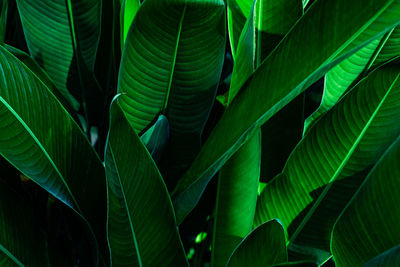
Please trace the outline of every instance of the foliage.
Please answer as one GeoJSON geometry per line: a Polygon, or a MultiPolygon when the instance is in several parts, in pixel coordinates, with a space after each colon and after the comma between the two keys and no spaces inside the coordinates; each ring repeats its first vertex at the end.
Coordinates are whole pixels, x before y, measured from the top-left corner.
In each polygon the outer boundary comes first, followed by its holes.
{"type": "Polygon", "coordinates": [[[396,266],[400,264],[400,213],[398,189],[400,181],[400,0],[313,0],[111,0],[0,0],[0,266],[353,266],[396,266]]]}

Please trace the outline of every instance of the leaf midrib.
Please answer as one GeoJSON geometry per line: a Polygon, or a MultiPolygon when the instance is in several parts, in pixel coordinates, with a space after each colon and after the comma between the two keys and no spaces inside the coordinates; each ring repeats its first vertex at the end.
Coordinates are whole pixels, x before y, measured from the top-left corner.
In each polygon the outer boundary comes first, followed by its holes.
{"type": "MultiPolygon", "coordinates": [[[[64,186],[67,190],[69,194],[72,199],[73,203],[76,207],[71,206],[71,204],[63,200],[56,196],[53,192],[49,191],[52,195],[53,195],[58,199],[63,202],[74,210],[80,214],[81,214],[81,212],[78,204],[63,176],[55,163],[39,140],[27,124],[18,114],[5,100],[1,95],[0,97],[0,101],[11,113],[20,123],[38,146],[54,169],[61,180],[64,186]]],[[[34,178],[31,180],[35,181],[37,183],[34,178]]],[[[43,186],[39,184],[42,188],[43,186]]]]}
{"type": "Polygon", "coordinates": [[[131,231],[132,237],[137,255],[138,262],[139,266],[143,266],[138,244],[134,228],[132,221],[130,212],[129,207],[127,202],[124,188],[123,184],[121,180],[119,169],[117,163],[115,159],[114,153],[111,144],[109,142],[111,155],[112,157],[112,161],[115,167],[115,169],[117,173],[118,180],[118,184],[120,185],[121,192],[124,202],[125,208],[129,222],[129,224],[131,231]]]}
{"type": "Polygon", "coordinates": [[[388,95],[390,94],[394,86],[398,80],[400,76],[400,74],[398,74],[389,87],[379,104],[375,109],[373,113],[367,122],[359,135],[346,155],[346,156],[341,163],[327,184],[327,185],[315,203],[306,215],[299,226],[294,233],[290,239],[287,243],[287,246],[291,246],[298,235],[302,230],[322,201],[325,197],[332,186],[337,177],[340,175],[342,170],[345,166],[351,157],[353,153],[358,146],[372,122],[374,120],[380,109],[386,100],[388,95]]]}
{"type": "Polygon", "coordinates": [[[0,245],[0,251],[1,251],[5,254],[15,263],[19,266],[24,266],[24,264],[23,264],[8,250],[1,244],[0,245]]]}
{"type": "Polygon", "coordinates": [[[164,101],[162,112],[165,112],[168,106],[169,98],[171,91],[173,79],[176,63],[179,45],[183,22],[187,8],[187,4],[185,2],[181,17],[179,22],[177,35],[174,52],[173,61],[171,67],[170,73],[167,90],[164,101]]]}

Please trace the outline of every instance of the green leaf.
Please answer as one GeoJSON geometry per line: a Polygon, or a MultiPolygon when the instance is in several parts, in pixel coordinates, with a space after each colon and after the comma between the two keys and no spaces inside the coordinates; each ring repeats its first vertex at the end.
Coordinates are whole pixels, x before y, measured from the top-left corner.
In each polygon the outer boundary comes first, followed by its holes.
{"type": "Polygon", "coordinates": [[[395,57],[400,56],[400,27],[398,26],[394,28],[394,29],[391,33],[387,41],[378,55],[375,61],[374,62],[373,66],[377,66],[395,57]]]}
{"type": "Polygon", "coordinates": [[[258,184],[260,173],[261,143],[261,131],[257,131],[254,135],[246,144],[242,146],[221,170],[218,179],[217,199],[215,216],[213,242],[212,261],[212,266],[225,266],[228,259],[234,249],[240,242],[252,229],[257,198],[258,184]]]}
{"type": "Polygon", "coordinates": [[[251,75],[256,67],[255,56],[256,52],[255,33],[255,6],[256,0],[254,0],[253,4],[239,39],[236,58],[234,62],[231,79],[230,85],[228,93],[228,101],[227,105],[229,105],[237,94],[245,82],[251,75]]]}
{"type": "Polygon", "coordinates": [[[382,267],[387,266],[396,266],[400,265],[400,245],[398,245],[380,254],[374,258],[363,265],[363,267],[374,267],[378,266],[382,267]]]}
{"type": "Polygon", "coordinates": [[[129,29],[136,14],[140,6],[140,0],[123,0],[122,5],[121,3],[120,20],[120,26],[121,34],[120,32],[121,40],[121,46],[123,49],[128,33],[129,29]]]}
{"type": "Polygon", "coordinates": [[[386,39],[384,36],[375,40],[333,68],[326,74],[325,79],[324,89],[320,106],[318,108],[315,112],[306,119],[304,127],[304,132],[306,132],[315,122],[318,118],[336,104],[338,101],[362,73],[374,59],[377,53],[384,44],[386,39]]]}
{"type": "MultiPolygon", "coordinates": [[[[360,266],[373,258],[399,244],[400,242],[400,208],[399,210],[400,196],[397,191],[400,185],[400,169],[398,164],[400,156],[400,139],[398,138],[385,153],[376,164],[353,199],[340,215],[336,222],[332,231],[331,250],[337,267],[338,266],[360,266]]],[[[390,124],[385,129],[390,130],[390,124]]]]}
{"type": "Polygon", "coordinates": [[[32,206],[29,204],[28,200],[21,196],[5,184],[0,181],[0,266],[33,266],[38,267],[47,266],[46,247],[45,239],[40,230],[38,222],[35,217],[32,206]]]}
{"type": "Polygon", "coordinates": [[[287,261],[287,254],[285,242],[285,236],[283,226],[276,220],[271,220],[255,228],[236,248],[232,254],[227,265],[228,266],[267,266],[287,261]]]}
{"type": "Polygon", "coordinates": [[[89,221],[94,229],[100,243],[105,242],[105,220],[106,216],[105,187],[105,178],[104,169],[100,160],[79,127],[45,85],[22,63],[4,48],[0,46],[0,129],[0,154],[10,162],[19,170],[50,193],[89,221]]]}
{"type": "Polygon", "coordinates": [[[326,0],[315,2],[256,71],[245,84],[226,111],[207,140],[199,154],[189,169],[176,187],[172,195],[178,223],[182,221],[197,203],[208,182],[219,169],[260,125],[267,121],[284,106],[317,80],[331,68],[370,42],[383,34],[399,23],[400,1],[391,1],[375,0],[373,4],[367,6],[363,0],[352,1],[342,0],[326,0]]]}
{"type": "Polygon", "coordinates": [[[256,225],[273,218],[279,218],[288,230],[289,236],[289,244],[293,243],[305,226],[309,227],[308,232],[298,244],[329,251],[329,237],[334,221],[356,190],[365,176],[360,175],[376,162],[384,151],[400,133],[400,125],[396,125],[400,118],[400,83],[398,79],[400,74],[400,68],[393,66],[385,66],[372,73],[349,92],[334,108],[321,118],[296,147],[290,156],[282,173],[267,185],[260,196],[257,205],[255,220],[256,225]],[[382,131],[383,126],[388,130],[382,131]]]}
{"type": "Polygon", "coordinates": [[[224,4],[222,0],[192,1],[186,3],[182,0],[175,1],[153,0],[146,0],[137,13],[128,36],[122,58],[120,70],[118,92],[122,94],[119,100],[120,105],[136,132],[140,132],[151,123],[161,111],[168,119],[171,127],[171,134],[191,132],[200,133],[204,126],[214,100],[222,66],[224,54],[224,4]]]}
{"type": "Polygon", "coordinates": [[[168,119],[164,115],[160,115],[154,125],[151,126],[140,138],[155,161],[158,162],[161,158],[169,139],[169,126],[168,119]]]}
{"type": "MultiPolygon", "coordinates": [[[[281,0],[277,1],[271,0],[257,0],[256,5],[255,17],[256,29],[262,33],[257,35],[259,51],[264,49],[270,52],[270,47],[274,47],[279,41],[282,35],[286,34],[287,31],[302,14],[303,11],[302,0],[281,0]],[[268,41],[263,46],[259,43],[263,39],[268,41]],[[274,38],[275,35],[278,38],[274,38]]],[[[251,0],[228,0],[228,28],[233,58],[236,60],[236,51],[238,46],[240,35],[244,27],[246,20],[251,12],[253,1],[251,0]]]]}
{"type": "Polygon", "coordinates": [[[119,100],[122,108],[131,124],[138,133],[143,131],[161,113],[167,117],[170,125],[170,141],[159,166],[168,185],[175,186],[177,180],[191,163],[200,148],[202,132],[213,104],[223,64],[225,49],[225,10],[223,0],[190,1],[180,0],[146,0],[141,6],[135,17],[128,35],[120,66],[118,92],[122,94],[119,100]]]}
{"type": "MultiPolygon", "coordinates": [[[[165,185],[159,172],[151,157],[135,132],[126,119],[118,105],[120,103],[113,103],[111,109],[111,126],[107,142],[105,159],[108,194],[108,235],[112,264],[116,266],[158,266],[162,265],[169,266],[187,266],[184,250],[177,229],[172,204],[165,185]]],[[[118,97],[114,102],[120,102],[118,97]]]]}
{"type": "Polygon", "coordinates": [[[100,34],[101,16],[101,1],[93,0],[33,0],[29,1],[17,0],[18,8],[25,36],[30,53],[37,62],[42,65],[54,82],[57,88],[61,93],[70,103],[75,110],[79,110],[79,104],[78,99],[82,96],[82,92],[68,86],[68,78],[71,72],[75,73],[77,79],[80,80],[84,79],[82,69],[86,68],[93,72],[94,66],[100,34]],[[78,70],[72,70],[75,66],[78,70]]]}

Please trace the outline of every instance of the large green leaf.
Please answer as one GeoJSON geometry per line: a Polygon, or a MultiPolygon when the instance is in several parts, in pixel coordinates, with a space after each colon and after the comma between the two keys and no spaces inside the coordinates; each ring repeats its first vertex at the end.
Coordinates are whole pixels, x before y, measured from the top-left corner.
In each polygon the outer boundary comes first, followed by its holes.
{"type": "Polygon", "coordinates": [[[177,229],[172,204],[167,189],[157,168],[151,157],[137,135],[124,116],[118,104],[119,98],[111,106],[111,127],[109,133],[105,158],[108,194],[108,237],[111,254],[112,265],[119,266],[187,266],[183,247],[177,229]]]}
{"type": "MultiPolygon", "coordinates": [[[[360,266],[373,258],[399,244],[400,244],[400,208],[399,210],[400,196],[397,191],[400,185],[400,167],[399,163],[400,153],[400,139],[398,138],[380,159],[371,171],[360,189],[346,208],[340,215],[333,228],[332,233],[331,249],[337,266],[360,266]]],[[[390,125],[388,125],[384,130],[389,130],[390,125]]]]}
{"type": "Polygon", "coordinates": [[[380,254],[374,258],[363,265],[363,267],[376,267],[395,266],[399,266],[400,264],[400,245],[398,245],[380,254]]]}
{"type": "Polygon", "coordinates": [[[80,107],[78,99],[82,96],[82,92],[78,91],[67,83],[70,72],[78,73],[75,78],[79,80],[84,79],[83,74],[83,69],[86,68],[93,71],[100,34],[101,16],[101,1],[91,0],[33,0],[29,1],[21,0],[17,0],[18,7],[25,36],[30,53],[45,69],[53,80],[57,88],[76,110],[80,107]],[[77,67],[77,71],[72,69],[77,67]]]}
{"type": "Polygon", "coordinates": [[[380,65],[381,64],[395,57],[400,56],[400,27],[398,26],[392,31],[387,41],[378,55],[375,61],[374,62],[374,66],[380,65]]]}
{"type": "Polygon", "coordinates": [[[0,46],[0,128],[0,154],[10,162],[18,169],[54,196],[77,212],[91,223],[97,236],[99,242],[105,242],[105,223],[106,211],[105,188],[105,178],[104,169],[100,160],[78,126],[46,86],[22,63],[4,48],[0,46]]]}
{"type": "Polygon", "coordinates": [[[32,208],[27,199],[21,196],[5,184],[0,181],[0,266],[28,266],[41,267],[47,265],[47,253],[44,235],[40,231],[39,225],[36,219],[32,208]]]}
{"type": "Polygon", "coordinates": [[[225,9],[223,0],[190,1],[180,0],[146,0],[141,6],[136,15],[127,38],[120,67],[118,92],[122,94],[119,101],[128,119],[138,133],[145,130],[157,117],[161,113],[167,117],[170,125],[170,139],[163,158],[160,162],[159,166],[168,185],[175,186],[177,180],[188,167],[200,149],[201,139],[201,134],[215,98],[216,91],[223,64],[225,48],[225,9]]]}
{"type": "Polygon", "coordinates": [[[178,133],[200,133],[203,128],[215,96],[215,90],[218,83],[224,55],[224,4],[222,0],[193,1],[186,2],[182,0],[176,1],[146,0],[137,13],[127,38],[120,69],[118,92],[122,94],[119,100],[121,106],[135,130],[139,132],[146,128],[156,117],[161,112],[168,118],[171,128],[171,134],[178,133]]]}
{"type": "Polygon", "coordinates": [[[265,187],[258,201],[255,220],[256,224],[275,218],[279,218],[288,230],[290,245],[294,242],[306,225],[309,229],[307,234],[302,237],[300,244],[329,251],[329,238],[333,223],[364,178],[361,174],[373,164],[400,133],[400,127],[397,123],[400,119],[400,83],[398,79],[400,74],[400,68],[393,66],[386,66],[372,73],[355,87],[332,110],[322,117],[296,147],[290,156],[281,175],[278,176],[265,187]]]}
{"type": "Polygon", "coordinates": [[[307,131],[315,121],[317,119],[324,113],[337,103],[340,98],[351,86],[360,75],[371,63],[379,50],[384,44],[386,40],[385,36],[375,40],[333,68],[326,74],[325,79],[324,89],[320,106],[318,108],[314,113],[307,118],[305,122],[304,131],[307,131]]]}
{"type": "Polygon", "coordinates": [[[276,220],[271,220],[257,227],[239,244],[232,254],[227,265],[228,266],[253,266],[257,267],[268,266],[280,263],[287,261],[287,255],[284,230],[282,225],[276,220]]]}
{"type": "MultiPolygon", "coordinates": [[[[275,46],[280,39],[282,35],[286,33],[288,28],[290,28],[293,24],[301,15],[303,11],[302,0],[280,0],[276,1],[272,0],[258,0],[256,3],[255,20],[256,24],[256,28],[259,33],[257,36],[257,40],[259,51],[266,50],[270,51],[269,48],[275,46]],[[264,46],[260,45],[260,42],[268,40],[268,41],[264,46]]],[[[240,35],[244,27],[246,20],[251,12],[253,1],[251,0],[228,0],[228,27],[232,53],[234,59],[236,60],[236,51],[238,46],[240,35]]],[[[266,57],[264,56],[258,55],[261,57],[266,57]]]]}
{"type": "Polygon", "coordinates": [[[298,95],[335,65],[387,31],[399,23],[400,1],[394,0],[390,1],[376,0],[367,5],[361,0],[352,1],[342,0],[326,0],[315,2],[250,78],[245,84],[221,118],[188,171],[178,184],[173,193],[173,199],[178,222],[182,221],[185,216],[191,211],[198,201],[207,184],[217,171],[260,125],[269,119],[285,105],[298,95]]]}

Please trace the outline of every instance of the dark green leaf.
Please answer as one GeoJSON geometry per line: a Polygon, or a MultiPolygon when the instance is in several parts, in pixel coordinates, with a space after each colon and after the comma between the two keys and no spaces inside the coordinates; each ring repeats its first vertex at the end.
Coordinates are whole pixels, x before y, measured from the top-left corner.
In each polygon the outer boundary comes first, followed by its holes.
{"type": "Polygon", "coordinates": [[[82,68],[85,67],[93,72],[100,34],[101,6],[101,1],[93,0],[85,0],[81,1],[75,0],[32,0],[28,1],[22,0],[17,0],[18,7],[27,43],[30,53],[37,62],[42,65],[54,82],[57,88],[61,93],[70,103],[75,110],[78,110],[80,104],[76,99],[81,97],[82,92],[71,91],[75,88],[68,87],[68,78],[73,61],[84,61],[78,63],[76,79],[80,80],[84,78],[82,68]]]}
{"type": "Polygon", "coordinates": [[[78,126],[46,86],[22,63],[4,48],[0,46],[0,129],[0,153],[19,170],[61,201],[70,207],[80,215],[87,219],[92,225],[100,243],[105,242],[105,218],[106,214],[105,185],[105,178],[104,169],[97,155],[78,126]]]}
{"type": "Polygon", "coordinates": [[[47,266],[47,253],[44,235],[40,231],[38,223],[32,210],[32,206],[28,203],[28,200],[22,197],[5,184],[0,182],[0,266],[31,266],[38,267],[47,266]]]}
{"type": "Polygon", "coordinates": [[[184,252],[177,229],[172,204],[165,185],[159,172],[151,157],[137,135],[124,116],[118,104],[119,98],[111,105],[111,126],[107,143],[105,159],[108,189],[108,237],[112,264],[116,266],[187,266],[184,252]]]}
{"type": "Polygon", "coordinates": [[[374,258],[362,266],[364,267],[376,267],[395,266],[399,266],[400,264],[400,245],[398,245],[380,254],[374,258]]]}
{"type": "Polygon", "coordinates": [[[228,266],[249,266],[260,267],[272,265],[287,261],[287,254],[285,242],[285,236],[283,226],[276,220],[272,220],[255,228],[237,247],[231,256],[227,265],[228,266]]]}

